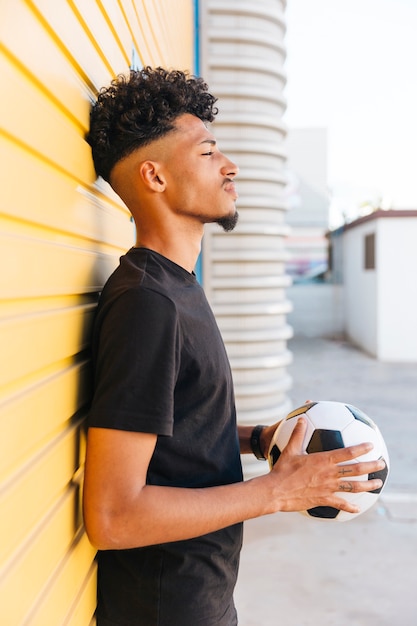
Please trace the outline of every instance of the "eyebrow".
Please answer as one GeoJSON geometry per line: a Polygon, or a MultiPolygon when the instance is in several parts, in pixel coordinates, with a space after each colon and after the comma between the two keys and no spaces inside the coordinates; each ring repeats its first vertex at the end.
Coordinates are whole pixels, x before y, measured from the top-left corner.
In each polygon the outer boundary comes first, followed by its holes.
{"type": "Polygon", "coordinates": [[[216,140],[212,139],[205,139],[198,144],[201,145],[206,143],[214,146],[217,143],[216,140]]]}

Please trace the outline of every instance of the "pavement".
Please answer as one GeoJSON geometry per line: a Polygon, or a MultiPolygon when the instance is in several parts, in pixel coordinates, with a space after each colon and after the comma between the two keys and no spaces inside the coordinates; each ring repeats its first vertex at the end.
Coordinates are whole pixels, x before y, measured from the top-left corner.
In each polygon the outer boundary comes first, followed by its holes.
{"type": "Polygon", "coordinates": [[[297,336],[288,343],[294,359],[289,371],[294,380],[290,396],[294,408],[309,400],[331,400],[348,402],[362,409],[377,423],[385,439],[390,454],[390,475],[378,502],[362,515],[344,523],[314,520],[296,513],[280,513],[246,522],[240,572],[235,594],[240,626],[417,626],[417,363],[382,363],[340,339],[297,336]]]}

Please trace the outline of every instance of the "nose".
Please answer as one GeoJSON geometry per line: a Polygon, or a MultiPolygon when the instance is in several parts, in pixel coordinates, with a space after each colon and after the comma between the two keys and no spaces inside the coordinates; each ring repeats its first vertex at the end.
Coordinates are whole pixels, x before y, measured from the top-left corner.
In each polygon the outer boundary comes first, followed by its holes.
{"type": "Polygon", "coordinates": [[[223,175],[229,178],[233,178],[237,176],[239,172],[239,168],[236,164],[226,157],[225,158],[225,163],[222,167],[221,171],[222,175],[223,175]]]}

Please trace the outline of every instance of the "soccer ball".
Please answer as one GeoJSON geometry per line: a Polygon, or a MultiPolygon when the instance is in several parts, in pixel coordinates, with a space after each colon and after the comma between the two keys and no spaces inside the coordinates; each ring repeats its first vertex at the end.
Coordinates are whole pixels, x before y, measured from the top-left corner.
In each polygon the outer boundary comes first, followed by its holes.
{"type": "MultiPolygon", "coordinates": [[[[377,501],[387,479],[389,471],[389,457],[384,440],[376,424],[364,413],[359,409],[351,405],[338,402],[326,401],[319,401],[306,404],[291,412],[280,424],[275,432],[271,442],[268,454],[269,465],[271,470],[288,442],[299,417],[303,416],[307,421],[308,426],[303,444],[303,448],[306,453],[312,453],[346,447],[366,442],[372,442],[374,447],[371,451],[360,457],[360,461],[369,461],[383,458],[387,466],[383,470],[368,475],[352,477],[351,480],[364,480],[378,478],[382,480],[383,485],[380,489],[369,492],[354,493],[344,492],[339,495],[345,499],[360,507],[360,513],[353,514],[331,507],[321,506],[300,512],[307,516],[325,520],[340,521],[347,521],[353,519],[367,510],[377,501]]],[[[349,463],[358,463],[359,459],[355,459],[349,463]]]]}

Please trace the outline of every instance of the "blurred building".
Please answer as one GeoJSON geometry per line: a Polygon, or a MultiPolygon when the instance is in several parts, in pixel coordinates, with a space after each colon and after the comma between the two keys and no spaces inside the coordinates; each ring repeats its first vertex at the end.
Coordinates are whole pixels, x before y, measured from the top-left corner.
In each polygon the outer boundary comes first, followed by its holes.
{"type": "Polygon", "coordinates": [[[307,280],[322,276],[326,272],[328,263],[328,243],[326,238],[329,222],[329,197],[327,183],[327,130],[323,128],[290,128],[287,138],[288,162],[287,166],[288,184],[288,207],[287,222],[291,228],[287,241],[288,260],[286,265],[287,271],[295,282],[307,280]]]}
{"type": "Polygon", "coordinates": [[[417,305],[417,293],[413,281],[413,273],[417,265],[417,210],[378,210],[338,229],[330,234],[332,266],[331,273],[336,277],[332,288],[337,289],[342,285],[344,296],[344,328],[346,336],[351,342],[380,360],[392,362],[417,362],[417,334],[415,328],[415,312],[417,305]]]}

